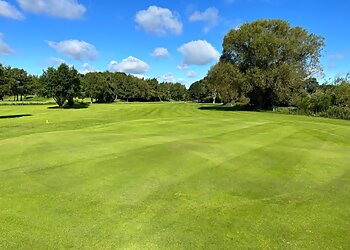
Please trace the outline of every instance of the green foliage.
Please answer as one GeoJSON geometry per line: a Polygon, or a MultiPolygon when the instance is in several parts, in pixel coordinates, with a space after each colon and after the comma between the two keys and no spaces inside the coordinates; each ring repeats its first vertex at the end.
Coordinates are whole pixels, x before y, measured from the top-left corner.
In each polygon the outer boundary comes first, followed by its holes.
{"type": "Polygon", "coordinates": [[[187,90],[185,86],[179,83],[173,83],[175,84],[170,83],[170,95],[172,100],[177,101],[182,101],[187,100],[187,94],[188,96],[187,90]]]}
{"type": "Polygon", "coordinates": [[[306,82],[306,92],[310,94],[311,94],[315,93],[318,87],[319,87],[319,83],[318,83],[317,79],[312,77],[312,78],[307,79],[306,82]]]}
{"type": "Polygon", "coordinates": [[[330,106],[329,108],[324,111],[318,114],[320,115],[318,116],[331,118],[338,119],[350,120],[350,108],[338,106],[330,106]]]}
{"type": "Polygon", "coordinates": [[[137,77],[118,72],[114,73],[110,72],[92,72],[84,75],[79,73],[73,68],[71,68],[64,63],[57,68],[48,68],[40,77],[28,75],[26,71],[22,69],[0,66],[0,101],[7,95],[13,96],[13,101],[23,101],[22,97],[29,95],[33,95],[41,97],[52,97],[61,108],[68,100],[68,105],[72,106],[74,102],[73,99],[77,97],[84,98],[89,98],[93,101],[100,103],[110,103],[116,100],[135,101],[184,101],[188,99],[188,93],[186,88],[183,84],[177,83],[159,83],[157,79],[141,79],[137,77]]]}
{"type": "Polygon", "coordinates": [[[208,100],[213,98],[213,94],[212,94],[208,84],[207,77],[203,79],[195,82],[190,86],[189,91],[189,98],[199,103],[203,103],[208,101],[208,100]]]}
{"type": "Polygon", "coordinates": [[[61,64],[57,69],[51,67],[44,71],[40,79],[41,82],[46,90],[48,96],[53,98],[60,108],[62,108],[66,101],[71,101],[74,97],[78,97],[80,92],[80,79],[77,70],[65,64],[61,64]]]}
{"type": "MultiPolygon", "coordinates": [[[[317,85],[315,84],[310,92],[310,87],[300,96],[294,104],[296,108],[291,109],[289,113],[302,114],[325,117],[343,119],[350,119],[350,87],[349,76],[344,77],[336,79],[333,84],[317,85]]],[[[288,113],[286,110],[277,109],[278,112],[288,113]]]]}
{"type": "Polygon", "coordinates": [[[82,81],[84,97],[89,97],[101,103],[113,102],[118,99],[128,101],[168,101],[172,100],[179,101],[183,101],[187,99],[187,90],[185,86],[179,83],[158,83],[157,79],[141,79],[131,75],[126,75],[125,73],[115,72],[117,73],[107,72],[100,73],[98,72],[92,72],[82,76],[82,81]]]}
{"type": "Polygon", "coordinates": [[[33,93],[34,85],[34,77],[28,74],[25,70],[17,68],[6,67],[0,66],[0,100],[4,100],[3,99],[5,95],[10,95],[14,96],[14,101],[22,101],[24,96],[28,95],[33,93]]]}
{"type": "Polygon", "coordinates": [[[6,79],[5,70],[1,63],[0,66],[0,100],[4,100],[3,99],[7,91],[6,90],[6,79]]]}
{"type": "Polygon", "coordinates": [[[234,64],[223,61],[217,64],[209,70],[208,77],[209,87],[214,98],[218,97],[221,101],[225,104],[233,102],[237,102],[243,97],[246,90],[247,85],[244,85],[245,80],[244,75],[240,72],[238,67],[234,64]]]}
{"type": "Polygon", "coordinates": [[[96,102],[105,103],[114,101],[115,95],[113,91],[112,84],[109,77],[105,74],[92,72],[93,73],[88,73],[83,76],[82,77],[82,84],[84,95],[84,97],[89,97],[96,100],[96,102]]]}
{"type": "Polygon", "coordinates": [[[291,105],[295,96],[301,93],[306,87],[306,79],[310,78],[312,74],[321,71],[319,59],[324,42],[322,37],[309,33],[304,29],[300,27],[291,27],[288,22],[281,20],[259,20],[254,22],[244,24],[238,29],[231,30],[225,37],[223,43],[223,54],[219,63],[208,73],[209,83],[227,103],[241,98],[248,97],[250,105],[260,108],[266,109],[275,106],[286,106],[291,105]]]}

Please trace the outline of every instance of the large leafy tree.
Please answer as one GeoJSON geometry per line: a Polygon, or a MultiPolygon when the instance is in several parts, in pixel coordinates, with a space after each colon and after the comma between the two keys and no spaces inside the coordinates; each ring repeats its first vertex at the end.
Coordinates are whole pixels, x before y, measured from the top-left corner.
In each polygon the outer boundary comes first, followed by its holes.
{"type": "Polygon", "coordinates": [[[8,76],[7,78],[9,86],[10,93],[15,97],[16,97],[17,102],[18,100],[22,101],[24,95],[28,95],[30,91],[32,86],[32,79],[25,70],[17,68],[8,68],[8,76]],[[19,98],[20,95],[20,100],[19,98]]]}
{"type": "Polygon", "coordinates": [[[246,87],[249,87],[246,85],[244,85],[244,75],[241,73],[236,65],[228,62],[222,61],[217,64],[213,67],[211,69],[208,74],[208,80],[210,84],[209,86],[213,95],[213,104],[218,96],[224,104],[233,102],[234,101],[238,101],[242,99],[242,97],[247,90],[246,87]]]}
{"type": "MultiPolygon", "coordinates": [[[[288,105],[292,102],[293,96],[305,89],[306,79],[310,78],[313,74],[321,72],[319,60],[324,42],[323,38],[311,33],[300,27],[291,27],[288,22],[281,20],[259,20],[254,22],[245,24],[238,29],[233,29],[225,36],[223,44],[223,54],[221,58],[221,62],[231,63],[234,67],[232,70],[240,74],[239,78],[244,79],[245,85],[243,94],[249,98],[251,104],[259,108],[266,108],[276,105],[288,105]]],[[[228,78],[230,76],[222,76],[228,78]]]]}
{"type": "Polygon", "coordinates": [[[61,109],[66,102],[67,101],[72,102],[73,98],[78,96],[80,91],[80,80],[79,75],[76,69],[65,64],[61,64],[57,69],[52,67],[51,67],[44,71],[40,79],[45,88],[48,95],[54,99],[61,109]]]}
{"type": "Polygon", "coordinates": [[[170,93],[171,99],[177,101],[186,100],[187,98],[187,90],[185,86],[180,83],[172,83],[174,84],[170,84],[170,93]]]}
{"type": "MultiPolygon", "coordinates": [[[[193,83],[190,87],[188,93],[190,98],[193,100],[197,101],[198,103],[205,102],[213,97],[212,96],[212,95],[208,85],[207,77],[193,83]]],[[[214,103],[215,103],[214,99],[213,102],[214,103]]]]}

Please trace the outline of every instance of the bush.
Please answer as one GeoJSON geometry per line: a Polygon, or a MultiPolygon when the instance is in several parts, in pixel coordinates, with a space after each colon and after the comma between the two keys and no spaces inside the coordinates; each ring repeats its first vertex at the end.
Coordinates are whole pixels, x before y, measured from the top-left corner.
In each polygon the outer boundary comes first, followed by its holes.
{"type": "Polygon", "coordinates": [[[330,107],[330,108],[323,112],[319,113],[319,116],[331,118],[341,119],[350,120],[350,108],[335,106],[330,107]]]}

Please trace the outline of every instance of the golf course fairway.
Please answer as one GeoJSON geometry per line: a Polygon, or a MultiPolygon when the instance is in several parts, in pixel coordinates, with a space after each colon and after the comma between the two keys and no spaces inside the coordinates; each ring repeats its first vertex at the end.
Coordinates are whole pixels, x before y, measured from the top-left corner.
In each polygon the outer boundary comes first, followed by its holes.
{"type": "Polygon", "coordinates": [[[350,122],[312,117],[282,115],[265,112],[235,112],[216,106],[202,106],[195,104],[177,103],[94,104],[82,109],[51,109],[46,106],[0,106],[0,249],[253,249],[350,249],[350,122]]]}

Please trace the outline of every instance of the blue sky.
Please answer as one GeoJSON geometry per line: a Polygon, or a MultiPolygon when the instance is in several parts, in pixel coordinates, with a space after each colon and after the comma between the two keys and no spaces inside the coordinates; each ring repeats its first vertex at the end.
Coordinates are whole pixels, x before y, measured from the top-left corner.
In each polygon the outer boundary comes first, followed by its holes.
{"type": "Polygon", "coordinates": [[[188,86],[193,82],[204,77],[210,67],[214,64],[222,50],[222,39],[230,29],[239,27],[240,24],[263,18],[278,18],[287,20],[294,26],[299,25],[314,33],[325,37],[326,46],[321,60],[327,80],[350,71],[350,30],[349,19],[350,1],[340,0],[327,1],[315,0],[199,0],[155,1],[133,0],[125,1],[103,0],[0,0],[0,62],[6,65],[23,68],[34,74],[39,74],[49,66],[54,66],[63,61],[74,66],[81,72],[100,70],[122,71],[148,77],[156,77],[162,80],[183,82],[188,86]]]}

